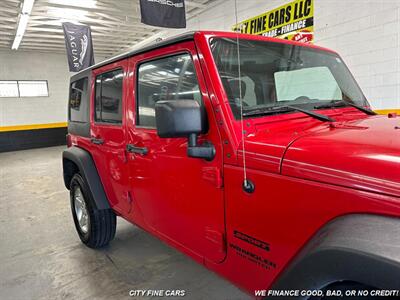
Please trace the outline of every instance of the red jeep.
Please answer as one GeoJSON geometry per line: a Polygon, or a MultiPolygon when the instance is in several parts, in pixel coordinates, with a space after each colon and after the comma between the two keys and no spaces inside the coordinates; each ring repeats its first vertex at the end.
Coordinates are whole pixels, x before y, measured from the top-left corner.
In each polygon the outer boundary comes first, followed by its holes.
{"type": "Polygon", "coordinates": [[[116,216],[120,216],[146,230],[247,291],[254,296],[294,296],[302,299],[311,296],[309,289],[345,291],[349,289],[369,290],[371,299],[379,289],[400,289],[400,121],[394,116],[379,116],[370,110],[367,100],[339,55],[328,49],[281,40],[233,33],[211,32],[197,32],[180,36],[100,63],[73,76],[70,85],[68,149],[63,152],[64,179],[66,187],[70,190],[73,219],[80,238],[88,247],[96,248],[108,244],[115,236],[116,216]]]}

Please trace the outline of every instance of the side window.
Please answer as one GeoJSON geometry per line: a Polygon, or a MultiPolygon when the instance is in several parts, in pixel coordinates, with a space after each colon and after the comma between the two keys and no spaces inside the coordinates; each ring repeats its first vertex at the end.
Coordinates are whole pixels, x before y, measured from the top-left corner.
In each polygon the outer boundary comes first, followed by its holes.
{"type": "Polygon", "coordinates": [[[183,54],[164,58],[141,64],[138,69],[137,114],[137,125],[145,127],[155,127],[155,102],[162,100],[195,100],[201,104],[201,95],[191,56],[188,54],[183,54]]]}
{"type": "Polygon", "coordinates": [[[89,121],[88,114],[88,78],[82,78],[72,83],[70,87],[69,111],[69,120],[73,122],[80,122],[84,123],[89,121]]]}
{"type": "Polygon", "coordinates": [[[96,77],[95,94],[95,121],[99,122],[112,123],[122,123],[122,106],[123,84],[123,70],[115,70],[110,72],[104,73],[96,77]]]}

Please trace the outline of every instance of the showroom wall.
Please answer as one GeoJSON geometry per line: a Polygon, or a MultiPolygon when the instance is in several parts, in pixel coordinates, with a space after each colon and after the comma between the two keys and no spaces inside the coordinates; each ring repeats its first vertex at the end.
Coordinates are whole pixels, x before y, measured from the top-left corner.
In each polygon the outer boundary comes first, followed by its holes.
{"type": "MultiPolygon", "coordinates": [[[[0,98],[0,152],[33,148],[65,144],[65,136],[67,132],[67,107],[69,82],[71,74],[68,69],[67,58],[65,54],[49,53],[42,53],[27,51],[13,51],[0,51],[0,80],[47,80],[48,84],[49,97],[0,98]]],[[[96,58],[97,62],[105,58],[96,58]]]]}
{"type": "Polygon", "coordinates": [[[381,0],[343,1],[343,5],[336,5],[337,1],[316,0],[315,13],[316,43],[336,50],[341,54],[355,76],[374,109],[380,110],[400,108],[400,1],[381,0]],[[348,32],[350,27],[355,32],[348,32]]]}
{"type": "MultiPolygon", "coordinates": [[[[29,98],[0,98],[0,130],[5,127],[11,127],[24,125],[43,124],[65,125],[67,118],[67,110],[68,90],[70,77],[73,73],[69,73],[66,54],[60,53],[43,53],[27,51],[13,51],[0,51],[0,80],[48,80],[49,97],[29,98]]],[[[96,57],[95,61],[98,62],[104,59],[103,57],[96,57]]]]}
{"type": "Polygon", "coordinates": [[[67,61],[65,54],[42,53],[17,51],[0,51],[0,80],[48,80],[49,97],[29,98],[0,98],[0,126],[3,127],[7,126],[41,124],[66,122],[66,103],[68,95],[69,75],[67,61]]]}
{"type": "Polygon", "coordinates": [[[68,88],[70,75],[68,69],[66,56],[61,54],[17,51],[0,51],[0,80],[47,80],[48,84],[49,97],[0,98],[0,138],[2,142],[0,144],[0,152],[7,151],[27,149],[38,147],[52,146],[65,144],[67,109],[68,88]]]}
{"type": "MultiPolygon", "coordinates": [[[[396,0],[314,0],[315,44],[331,48],[339,52],[346,62],[375,110],[400,109],[400,1],[396,0]]],[[[188,30],[230,30],[235,21],[234,6],[234,0],[226,0],[188,21],[188,30]]],[[[238,22],[247,19],[290,2],[285,0],[256,0],[238,1],[238,22]]],[[[174,30],[164,31],[163,38],[183,31],[174,30]]]]}

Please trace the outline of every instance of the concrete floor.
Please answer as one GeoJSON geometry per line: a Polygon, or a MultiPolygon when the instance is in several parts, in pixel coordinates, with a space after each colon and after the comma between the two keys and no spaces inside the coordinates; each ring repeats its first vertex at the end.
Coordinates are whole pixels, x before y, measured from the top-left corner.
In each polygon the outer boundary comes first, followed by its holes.
{"type": "Polygon", "coordinates": [[[129,297],[129,291],[139,289],[173,289],[186,290],[186,299],[249,299],[249,297],[232,285],[195,262],[136,227],[119,218],[115,240],[106,248],[99,250],[92,250],[82,245],[74,229],[69,204],[69,194],[63,185],[62,178],[61,153],[64,147],[48,148],[6,153],[0,153],[0,299],[145,299],[129,297]]]}

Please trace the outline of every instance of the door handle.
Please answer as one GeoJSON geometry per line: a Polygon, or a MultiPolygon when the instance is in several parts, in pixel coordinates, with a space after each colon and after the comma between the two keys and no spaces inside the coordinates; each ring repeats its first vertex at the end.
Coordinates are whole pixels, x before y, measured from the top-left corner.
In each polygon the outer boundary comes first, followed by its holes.
{"type": "Polygon", "coordinates": [[[95,138],[91,138],[91,143],[98,145],[102,145],[104,142],[104,140],[103,139],[95,138]]]}
{"type": "Polygon", "coordinates": [[[127,144],[126,147],[127,152],[141,154],[139,155],[144,155],[148,154],[148,148],[146,147],[138,147],[131,144],[127,144]]]}

